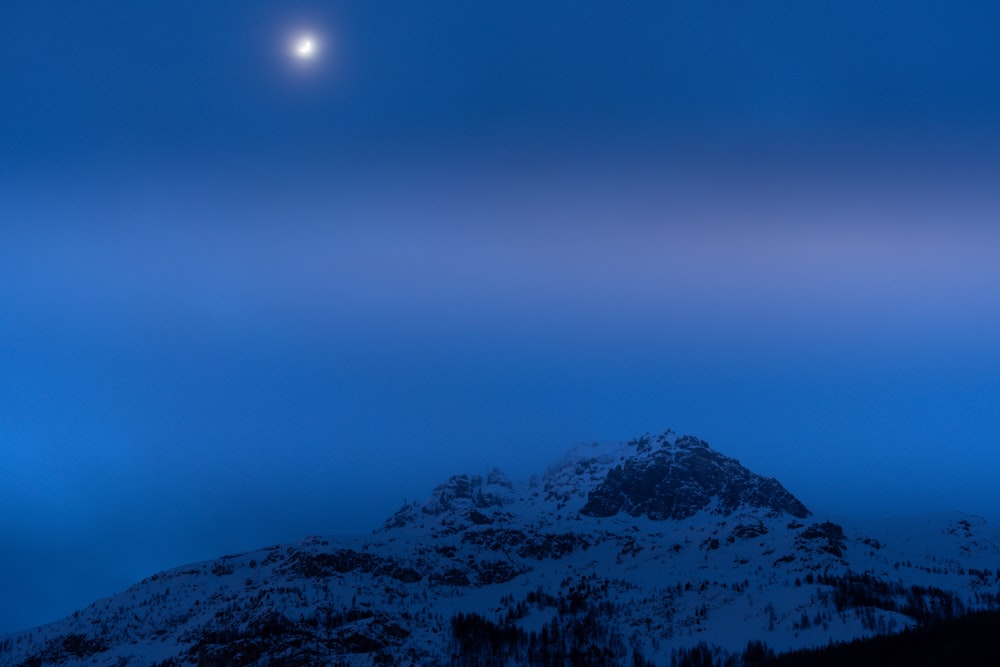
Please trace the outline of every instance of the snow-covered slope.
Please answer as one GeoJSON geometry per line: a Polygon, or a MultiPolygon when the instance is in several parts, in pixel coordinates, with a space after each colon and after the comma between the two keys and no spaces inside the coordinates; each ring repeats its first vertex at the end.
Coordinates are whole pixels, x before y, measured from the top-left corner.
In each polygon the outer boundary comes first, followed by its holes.
{"type": "Polygon", "coordinates": [[[1000,535],[979,517],[943,515],[852,525],[815,516],[776,480],[758,476],[696,438],[668,433],[619,445],[577,446],[561,463],[527,481],[512,481],[497,470],[484,476],[458,475],[434,489],[427,501],[405,505],[366,539],[308,538],[299,544],[276,546],[165,571],[55,623],[0,640],[0,665],[266,665],[469,664],[480,653],[503,664],[555,664],[576,649],[575,664],[632,664],[636,657],[668,665],[673,651],[702,642],[738,653],[756,639],[779,651],[901,629],[925,619],[997,606],[1000,592],[1000,535]]]}

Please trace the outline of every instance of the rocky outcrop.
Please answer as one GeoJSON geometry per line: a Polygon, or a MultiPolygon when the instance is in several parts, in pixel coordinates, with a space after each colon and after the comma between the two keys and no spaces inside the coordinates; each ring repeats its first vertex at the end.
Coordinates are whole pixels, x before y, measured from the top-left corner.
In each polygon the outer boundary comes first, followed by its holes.
{"type": "Polygon", "coordinates": [[[479,475],[455,475],[436,487],[427,501],[423,503],[407,503],[388,519],[381,530],[385,531],[419,524],[423,518],[444,519],[449,525],[456,526],[466,522],[478,525],[492,524],[502,513],[500,508],[512,500],[513,484],[507,476],[498,469],[493,469],[485,479],[479,475]]]}
{"type": "Polygon", "coordinates": [[[846,536],[842,526],[829,521],[813,524],[802,531],[796,540],[797,547],[804,549],[832,555],[838,558],[842,557],[846,548],[846,536]]]}
{"type": "Polygon", "coordinates": [[[494,551],[506,553],[514,553],[522,558],[539,560],[550,559],[558,559],[578,549],[587,549],[591,545],[585,536],[572,533],[526,533],[520,530],[505,529],[500,530],[490,529],[465,532],[461,539],[462,543],[472,545],[494,551]]]}
{"type": "Polygon", "coordinates": [[[623,512],[635,517],[645,516],[652,520],[685,519],[705,509],[727,515],[743,507],[760,508],[801,518],[811,515],[809,510],[776,480],[752,473],[737,461],[712,450],[705,442],[685,435],[672,443],[665,441],[654,451],[646,440],[624,463],[612,468],[601,483],[590,494],[580,514],[595,517],[608,517],[623,512]]]}

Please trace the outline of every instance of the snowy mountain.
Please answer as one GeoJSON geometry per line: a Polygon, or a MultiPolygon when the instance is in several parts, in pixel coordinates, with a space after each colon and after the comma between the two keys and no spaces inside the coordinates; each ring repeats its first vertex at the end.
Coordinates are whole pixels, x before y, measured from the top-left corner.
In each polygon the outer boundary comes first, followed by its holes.
{"type": "Polygon", "coordinates": [[[571,450],[562,462],[528,481],[513,481],[497,470],[484,476],[458,475],[439,485],[423,503],[406,504],[366,539],[308,538],[299,544],[276,546],[165,571],[46,627],[0,638],[0,665],[346,665],[539,664],[662,665],[702,642],[720,655],[759,651],[762,643],[777,651],[891,632],[931,620],[1000,606],[1000,534],[979,517],[944,515],[854,525],[815,516],[775,479],[759,476],[695,438],[667,433],[622,444],[581,446],[571,450]]]}

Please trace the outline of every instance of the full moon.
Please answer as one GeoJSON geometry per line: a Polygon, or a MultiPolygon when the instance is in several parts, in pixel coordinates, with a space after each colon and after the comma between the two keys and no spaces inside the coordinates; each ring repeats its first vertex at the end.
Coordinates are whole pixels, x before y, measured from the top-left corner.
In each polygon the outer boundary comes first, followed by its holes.
{"type": "Polygon", "coordinates": [[[292,49],[292,53],[295,58],[305,61],[312,60],[316,55],[318,51],[318,44],[316,38],[311,35],[300,35],[293,40],[292,49]]]}

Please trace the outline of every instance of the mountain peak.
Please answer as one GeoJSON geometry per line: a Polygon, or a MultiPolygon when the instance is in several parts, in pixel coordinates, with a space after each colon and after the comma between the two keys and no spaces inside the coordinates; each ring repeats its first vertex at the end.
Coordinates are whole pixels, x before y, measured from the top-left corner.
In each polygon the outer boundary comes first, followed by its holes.
{"type": "Polygon", "coordinates": [[[776,480],[755,474],[735,460],[712,450],[706,442],[689,435],[672,438],[668,431],[654,440],[648,434],[627,443],[632,452],[620,463],[609,470],[598,486],[591,491],[580,513],[591,517],[608,517],[624,512],[634,517],[645,516],[652,520],[685,519],[704,509],[727,516],[743,507],[765,509],[774,514],[786,513],[797,518],[805,518],[812,513],[776,480]]]}
{"type": "Polygon", "coordinates": [[[538,478],[516,485],[496,468],[486,476],[459,474],[434,488],[428,500],[405,505],[385,523],[384,530],[425,524],[428,519],[435,525],[460,530],[471,525],[502,523],[518,515],[527,522],[545,515],[575,514],[602,519],[623,513],[656,521],[685,519],[703,511],[726,516],[740,510],[763,510],[774,517],[784,513],[801,520],[812,513],[776,480],[752,473],[737,461],[712,449],[707,442],[691,435],[677,435],[669,429],[657,436],[646,434],[623,443],[592,443],[573,447],[559,464],[550,468],[544,476],[544,495],[537,493],[538,478]]]}

